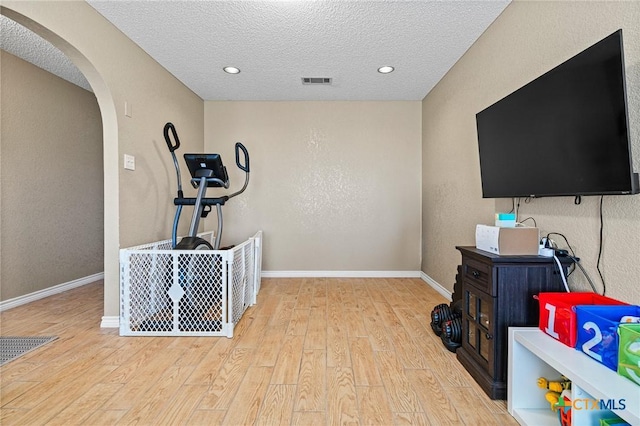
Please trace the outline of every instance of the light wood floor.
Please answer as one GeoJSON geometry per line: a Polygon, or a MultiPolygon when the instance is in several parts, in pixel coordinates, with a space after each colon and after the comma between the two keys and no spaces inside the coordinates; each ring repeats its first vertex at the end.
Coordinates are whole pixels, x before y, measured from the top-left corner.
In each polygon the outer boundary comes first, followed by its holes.
{"type": "Polygon", "coordinates": [[[264,279],[256,306],[249,308],[235,330],[235,338],[213,337],[120,337],[115,329],[99,329],[103,308],[103,283],[99,282],[6,311],[0,315],[2,336],[57,335],[56,341],[1,367],[0,420],[1,425],[73,424],[96,425],[130,424],[329,425],[349,424],[380,425],[431,424],[501,425],[517,423],[506,411],[506,402],[489,400],[450,352],[446,351],[429,326],[431,308],[446,301],[420,279],[264,279]]]}

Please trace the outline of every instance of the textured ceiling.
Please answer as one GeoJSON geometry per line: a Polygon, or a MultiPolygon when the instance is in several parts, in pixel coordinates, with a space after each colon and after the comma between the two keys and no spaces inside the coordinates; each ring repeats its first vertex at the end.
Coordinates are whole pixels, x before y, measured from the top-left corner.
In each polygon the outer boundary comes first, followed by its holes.
{"type": "MultiPolygon", "coordinates": [[[[435,85],[505,8],[511,0],[451,1],[330,0],[266,1],[140,1],[86,0],[90,4],[151,56],[204,100],[422,100],[435,85]],[[302,85],[301,77],[329,77],[333,79],[330,86],[302,85]],[[241,74],[230,75],[221,71],[226,65],[241,68],[241,74]],[[377,68],[384,65],[396,67],[392,74],[379,74],[377,68]]],[[[78,72],[61,53],[50,52],[51,46],[11,27],[5,34],[6,23],[1,21],[2,27],[2,48],[84,87],[86,81],[77,81],[78,72]],[[66,61],[67,72],[61,64],[52,69],[49,56],[56,65],[66,61]]]]}
{"type": "Polygon", "coordinates": [[[174,1],[113,1],[87,0],[90,4],[204,100],[421,100],[505,8],[509,1],[174,1]],[[332,77],[332,86],[302,86],[301,77],[332,77]],[[393,65],[396,71],[385,76],[377,72],[378,66],[393,65]],[[229,65],[241,68],[241,74],[226,75],[221,69],[229,65]]]}
{"type": "Polygon", "coordinates": [[[66,55],[49,43],[28,29],[1,14],[0,17],[0,48],[33,64],[51,73],[59,76],[75,84],[88,90],[91,90],[89,84],[81,72],[77,69],[66,55]]]}

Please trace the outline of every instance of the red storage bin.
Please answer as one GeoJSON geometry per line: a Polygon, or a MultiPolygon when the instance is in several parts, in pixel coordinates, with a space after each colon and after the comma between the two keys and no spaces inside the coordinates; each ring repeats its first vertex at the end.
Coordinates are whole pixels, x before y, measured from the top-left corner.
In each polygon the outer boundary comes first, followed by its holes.
{"type": "Polygon", "coordinates": [[[539,293],[537,297],[539,301],[539,328],[547,334],[568,346],[575,347],[577,340],[577,324],[576,315],[572,307],[579,305],[627,305],[627,303],[594,293],[587,292],[583,293],[579,292],[566,293],[546,292],[544,293],[539,293]]]}

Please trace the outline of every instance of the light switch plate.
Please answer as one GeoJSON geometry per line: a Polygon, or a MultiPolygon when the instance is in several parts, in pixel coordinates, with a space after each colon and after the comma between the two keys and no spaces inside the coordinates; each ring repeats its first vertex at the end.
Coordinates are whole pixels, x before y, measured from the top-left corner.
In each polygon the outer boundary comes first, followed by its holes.
{"type": "Polygon", "coordinates": [[[135,170],[135,157],[132,155],[124,154],[124,168],[128,170],[135,170]]]}

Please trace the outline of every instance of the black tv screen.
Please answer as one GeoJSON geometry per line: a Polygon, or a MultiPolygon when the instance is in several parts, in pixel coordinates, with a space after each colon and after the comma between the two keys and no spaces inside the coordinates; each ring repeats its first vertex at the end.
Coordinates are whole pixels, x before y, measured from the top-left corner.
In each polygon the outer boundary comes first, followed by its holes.
{"type": "Polygon", "coordinates": [[[638,193],[638,175],[633,172],[628,126],[624,65],[622,45],[622,29],[614,33],[514,92],[476,115],[483,198],[494,198],[628,194],[638,193]]]}

